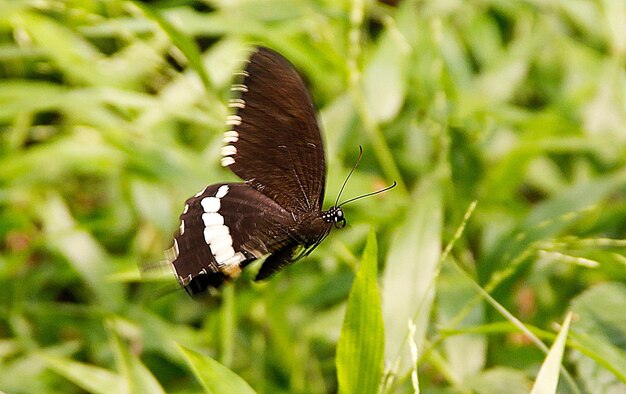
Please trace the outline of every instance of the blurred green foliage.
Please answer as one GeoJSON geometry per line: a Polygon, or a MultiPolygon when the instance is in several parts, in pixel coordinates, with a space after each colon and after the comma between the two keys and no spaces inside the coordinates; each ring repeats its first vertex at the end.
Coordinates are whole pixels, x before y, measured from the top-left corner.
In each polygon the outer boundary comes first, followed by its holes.
{"type": "MultiPolygon", "coordinates": [[[[346,304],[369,229],[376,228],[384,342],[383,392],[413,392],[416,380],[424,393],[528,393],[567,310],[573,310],[559,392],[618,393],[626,386],[626,3],[619,0],[485,1],[169,0],[143,6],[127,1],[3,0],[0,9],[0,390],[10,393],[77,392],[191,392],[235,388],[260,392],[322,393],[338,391],[337,368],[353,377],[354,365],[334,365],[343,320],[364,316],[373,291],[361,281],[348,314],[346,304]],[[264,283],[253,283],[247,274],[213,298],[192,301],[169,275],[140,277],[139,265],[154,273],[171,241],[185,199],[210,183],[237,178],[218,164],[230,81],[252,43],[268,45],[290,58],[309,83],[324,131],[328,169],[327,201],[333,201],[362,144],[366,155],[347,188],[346,197],[371,191],[397,180],[396,190],[347,206],[348,228],[333,233],[311,256],[264,283]],[[472,201],[478,201],[472,216],[465,215],[472,201]]],[[[365,355],[381,344],[356,330],[365,355]]],[[[371,338],[383,337],[381,327],[376,326],[371,338]]]]}

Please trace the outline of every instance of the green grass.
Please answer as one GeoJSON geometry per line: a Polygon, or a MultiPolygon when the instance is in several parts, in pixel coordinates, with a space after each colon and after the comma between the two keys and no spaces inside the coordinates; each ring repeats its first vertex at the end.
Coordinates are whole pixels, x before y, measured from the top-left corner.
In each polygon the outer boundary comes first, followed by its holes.
{"type": "Polygon", "coordinates": [[[620,1],[403,1],[396,7],[370,1],[160,1],[145,7],[122,1],[4,1],[0,2],[0,388],[6,393],[81,392],[199,392],[320,393],[366,389],[388,393],[495,393],[555,392],[566,393],[615,393],[626,389],[626,126],[626,5],[620,1]],[[365,157],[347,187],[345,199],[398,181],[396,190],[346,206],[348,227],[334,233],[307,258],[262,284],[245,275],[213,299],[191,300],[170,275],[139,276],[139,267],[157,267],[172,239],[185,199],[212,182],[238,179],[218,164],[231,78],[251,44],[269,45],[290,59],[307,79],[323,125],[328,167],[327,204],[334,199],[362,144],[365,157]]]}

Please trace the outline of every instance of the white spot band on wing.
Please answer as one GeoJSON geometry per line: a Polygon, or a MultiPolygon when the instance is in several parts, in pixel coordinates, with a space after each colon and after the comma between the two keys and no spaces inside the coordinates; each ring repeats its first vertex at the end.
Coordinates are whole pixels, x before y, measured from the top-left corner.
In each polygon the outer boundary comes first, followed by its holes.
{"type": "Polygon", "coordinates": [[[233,143],[238,141],[239,139],[239,135],[237,131],[233,130],[229,130],[224,133],[223,143],[233,143]]]}
{"type": "Polygon", "coordinates": [[[227,156],[228,157],[223,157],[221,160],[221,165],[224,167],[226,167],[235,163],[235,161],[233,157],[227,156]]]}
{"type": "Polygon", "coordinates": [[[203,213],[202,215],[202,219],[205,226],[206,227],[208,227],[218,225],[220,226],[224,224],[224,217],[218,213],[212,212],[208,212],[210,213],[203,213]]]}
{"type": "Polygon", "coordinates": [[[248,87],[244,84],[233,84],[231,87],[231,91],[236,92],[248,92],[248,87]]]}
{"type": "Polygon", "coordinates": [[[241,124],[242,119],[240,116],[236,115],[229,115],[227,119],[227,125],[237,126],[241,124]]]}
{"type": "Polygon", "coordinates": [[[220,199],[222,198],[228,193],[229,189],[228,185],[223,185],[221,186],[220,186],[215,196],[215,197],[220,199]]]}
{"type": "Polygon", "coordinates": [[[226,137],[237,138],[238,140],[239,135],[237,131],[233,130],[229,130],[224,133],[224,137],[226,137]]]}
{"type": "Polygon", "coordinates": [[[229,189],[229,185],[221,185],[213,197],[206,197],[200,202],[205,212],[201,215],[205,227],[203,233],[205,241],[209,247],[217,263],[228,276],[238,275],[240,271],[238,264],[245,260],[245,256],[239,252],[236,253],[233,247],[233,240],[228,227],[224,223],[224,217],[219,211],[221,207],[221,199],[227,196],[229,189]]]}
{"type": "Polygon", "coordinates": [[[204,197],[206,198],[202,199],[201,204],[203,208],[205,213],[217,212],[219,209],[221,204],[220,203],[220,199],[215,197],[204,197]]]}
{"type": "Polygon", "coordinates": [[[222,266],[228,260],[232,258],[235,254],[234,250],[231,246],[226,248],[220,249],[220,251],[215,253],[215,257],[218,264],[218,265],[222,266]]]}
{"type": "Polygon", "coordinates": [[[238,141],[238,137],[231,137],[225,136],[222,141],[227,144],[234,143],[238,141]]]}
{"type": "Polygon", "coordinates": [[[205,228],[203,233],[206,243],[210,246],[212,246],[214,242],[224,236],[230,237],[228,227],[224,225],[212,225],[205,228]]]}
{"type": "Polygon", "coordinates": [[[221,148],[221,155],[224,156],[232,156],[236,154],[237,152],[237,148],[231,145],[227,145],[221,148]]]}
{"type": "Polygon", "coordinates": [[[244,109],[245,107],[245,101],[242,99],[231,99],[229,102],[228,106],[231,108],[235,108],[244,109]]]}
{"type": "Polygon", "coordinates": [[[238,265],[238,264],[246,259],[242,252],[237,252],[230,258],[222,262],[226,266],[234,265],[238,265]]]}
{"type": "Polygon", "coordinates": [[[175,256],[178,257],[179,255],[179,250],[178,243],[176,239],[174,239],[174,243],[173,245],[175,256]]]}

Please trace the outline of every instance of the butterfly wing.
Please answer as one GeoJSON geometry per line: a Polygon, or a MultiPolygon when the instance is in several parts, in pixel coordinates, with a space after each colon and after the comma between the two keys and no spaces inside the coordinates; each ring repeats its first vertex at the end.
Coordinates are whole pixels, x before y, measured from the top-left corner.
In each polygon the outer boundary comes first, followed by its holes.
{"type": "Polygon", "coordinates": [[[313,105],[303,81],[291,64],[279,54],[261,46],[253,53],[245,70],[242,83],[233,85],[233,90],[240,93],[240,97],[231,101],[231,107],[236,108],[236,114],[230,116],[228,122],[232,129],[226,132],[224,139],[226,145],[222,149],[222,165],[227,166],[247,183],[282,206],[295,213],[319,211],[322,205],[325,181],[325,166],[323,144],[313,105]]]}
{"type": "Polygon", "coordinates": [[[208,287],[218,288],[225,282],[238,276],[244,266],[252,261],[269,253],[277,253],[293,244],[292,232],[296,224],[292,215],[267,196],[244,184],[229,183],[212,185],[187,200],[184,211],[181,215],[181,224],[175,238],[170,259],[178,280],[190,294],[196,294],[203,291],[208,287]]]}

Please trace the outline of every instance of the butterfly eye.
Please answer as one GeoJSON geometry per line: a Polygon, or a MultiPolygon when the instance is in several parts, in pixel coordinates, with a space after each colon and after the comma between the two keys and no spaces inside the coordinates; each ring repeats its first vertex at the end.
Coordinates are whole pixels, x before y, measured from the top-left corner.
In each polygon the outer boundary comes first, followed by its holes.
{"type": "Polygon", "coordinates": [[[335,223],[335,227],[338,228],[342,228],[346,225],[346,220],[344,216],[342,208],[338,208],[334,213],[333,218],[335,223]]]}

